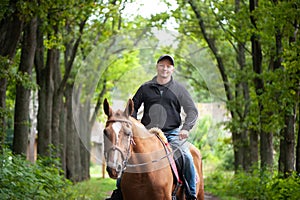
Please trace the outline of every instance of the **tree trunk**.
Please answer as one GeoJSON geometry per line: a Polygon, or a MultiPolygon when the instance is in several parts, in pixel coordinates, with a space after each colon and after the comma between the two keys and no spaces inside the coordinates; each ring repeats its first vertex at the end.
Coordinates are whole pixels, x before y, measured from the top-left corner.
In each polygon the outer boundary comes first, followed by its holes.
{"type": "MultiPolygon", "coordinates": [[[[49,49],[47,53],[47,60],[45,68],[41,69],[42,73],[40,78],[38,80],[38,84],[40,88],[39,93],[39,99],[38,122],[38,155],[45,156],[51,156],[51,151],[50,147],[52,139],[52,116],[53,94],[54,87],[53,82],[53,70],[55,66],[57,55],[58,57],[58,51],[55,49],[49,49]]],[[[40,67],[42,66],[37,66],[40,67]]]]}
{"type": "Polygon", "coordinates": [[[82,147],[81,142],[81,138],[79,136],[78,131],[75,127],[73,118],[72,117],[74,128],[73,132],[74,140],[74,149],[75,159],[73,164],[75,167],[75,173],[73,177],[73,181],[76,182],[80,182],[82,179],[82,165],[81,160],[82,162],[81,153],[81,149],[82,147]]]}
{"type": "Polygon", "coordinates": [[[253,130],[252,129],[249,138],[250,136],[250,154],[251,166],[256,165],[258,168],[258,160],[259,162],[258,154],[259,156],[258,148],[258,144],[259,144],[257,131],[253,130]]]}
{"type": "Polygon", "coordinates": [[[232,132],[232,139],[234,155],[234,168],[236,173],[242,166],[243,164],[243,153],[241,149],[241,134],[236,132],[232,132]]]}
{"type": "Polygon", "coordinates": [[[285,116],[285,123],[286,127],[281,131],[282,135],[280,142],[280,148],[279,167],[279,171],[283,173],[286,177],[290,174],[295,170],[295,134],[294,130],[295,120],[295,115],[287,114],[285,116]]]}
{"type": "MultiPolygon", "coordinates": [[[[22,154],[26,155],[27,151],[29,131],[30,131],[30,120],[29,116],[30,116],[29,110],[30,96],[30,90],[23,86],[22,83],[17,83],[16,92],[15,110],[14,121],[14,131],[13,148],[13,152],[18,154],[22,154]]],[[[26,74],[31,77],[32,73],[32,70],[34,62],[34,58],[36,46],[36,41],[37,19],[35,18],[30,21],[25,28],[23,37],[23,41],[19,71],[22,74],[26,74]]]]}
{"type": "MultiPolygon", "coordinates": [[[[279,167],[279,172],[282,172],[287,177],[291,172],[295,170],[295,134],[296,112],[296,104],[288,102],[282,101],[284,102],[277,102],[280,104],[285,104],[284,108],[294,108],[292,109],[282,110],[285,114],[285,126],[281,132],[280,146],[279,167]]],[[[274,71],[282,69],[282,54],[283,50],[282,43],[282,34],[280,28],[277,26],[275,26],[275,35],[276,53],[274,61],[274,71]]],[[[285,81],[290,81],[289,73],[288,75],[287,73],[285,81]]],[[[274,4],[278,4],[278,0],[273,0],[274,4]]],[[[282,91],[278,91],[279,94],[282,91]]],[[[295,90],[297,91],[297,87],[295,90]]]]}
{"type": "MultiPolygon", "coordinates": [[[[249,114],[250,100],[249,89],[248,85],[247,78],[242,78],[241,81],[236,88],[237,92],[236,93],[236,99],[240,99],[243,95],[244,103],[245,104],[239,103],[237,108],[241,120],[241,124],[244,123],[245,119],[248,115],[249,114]]],[[[241,135],[241,143],[242,145],[241,149],[242,153],[242,158],[241,162],[243,169],[243,170],[248,171],[253,163],[251,159],[251,154],[255,153],[251,151],[254,147],[251,147],[250,144],[254,144],[250,142],[251,137],[249,137],[251,133],[249,129],[247,128],[246,127],[241,135]]],[[[245,42],[238,41],[237,48],[237,63],[239,64],[240,68],[239,70],[242,72],[246,70],[245,65],[246,67],[245,46],[245,42]]],[[[238,14],[240,10],[240,2],[241,1],[237,0],[235,2],[235,12],[238,14]]],[[[238,25],[238,29],[242,30],[242,25],[238,25]]]]}
{"type": "Polygon", "coordinates": [[[64,173],[64,176],[67,177],[66,160],[66,155],[67,143],[66,138],[67,140],[67,134],[66,130],[67,126],[67,110],[65,104],[63,104],[62,107],[62,111],[60,117],[59,115],[60,119],[59,132],[60,133],[59,136],[60,136],[59,141],[61,149],[60,155],[61,161],[61,167],[64,173]]]}
{"type": "MultiPolygon", "coordinates": [[[[71,73],[71,72],[78,48],[81,41],[81,36],[87,19],[81,22],[79,26],[79,37],[75,40],[75,39],[65,45],[66,49],[64,53],[64,65],[65,69],[63,77],[60,71],[59,62],[59,58],[57,58],[57,65],[55,65],[54,76],[54,93],[53,98],[52,121],[52,142],[55,147],[57,151],[56,156],[61,158],[62,162],[63,169],[66,170],[66,161],[65,163],[66,155],[66,148],[64,148],[66,144],[65,125],[65,120],[62,113],[63,105],[63,93],[65,90],[66,85],[71,73]],[[72,41],[76,41],[73,46],[72,45],[72,41]]],[[[70,31],[67,23],[66,28],[66,32],[70,31]]],[[[82,170],[79,168],[77,171],[80,173],[82,170]]],[[[75,156],[76,160],[79,156],[75,156]]],[[[77,145],[78,149],[79,149],[79,144],[77,145]]],[[[75,163],[80,163],[79,161],[75,163]]],[[[68,113],[68,108],[67,111],[68,113]]]]}
{"type": "Polygon", "coordinates": [[[60,144],[60,131],[59,133],[60,127],[60,117],[62,113],[63,101],[63,92],[59,89],[62,78],[61,76],[59,60],[59,54],[60,54],[59,50],[56,50],[54,61],[53,66],[54,70],[53,71],[53,76],[54,90],[53,95],[52,114],[52,118],[51,131],[52,129],[51,143],[52,143],[54,148],[55,148],[53,153],[55,157],[61,157],[61,149],[62,151],[60,144]]]}
{"type": "MultiPolygon", "coordinates": [[[[256,94],[258,98],[259,120],[259,126],[258,128],[260,136],[260,146],[261,166],[262,168],[271,167],[273,164],[273,137],[272,133],[266,133],[262,128],[263,125],[265,120],[265,116],[262,116],[262,112],[264,109],[263,105],[260,99],[260,98],[263,93],[264,87],[263,79],[258,76],[262,74],[262,52],[259,35],[255,33],[253,33],[251,37],[252,50],[252,54],[253,70],[256,73],[256,77],[254,78],[254,82],[256,94]]],[[[253,13],[258,5],[258,0],[250,0],[250,5],[249,3],[250,9],[250,16],[251,22],[254,28],[256,29],[256,20],[251,13],[253,13]]]]}
{"type": "Polygon", "coordinates": [[[80,151],[81,157],[82,175],[82,179],[85,180],[89,179],[90,177],[89,171],[90,165],[90,161],[91,141],[91,134],[92,128],[89,120],[90,120],[91,111],[90,104],[91,104],[90,100],[87,100],[83,105],[81,108],[81,111],[82,115],[78,117],[81,117],[81,121],[80,136],[81,141],[80,145],[81,153],[80,151]]]}
{"type": "MultiPolygon", "coordinates": [[[[44,36],[42,31],[43,21],[39,19],[38,18],[37,39],[37,48],[36,50],[35,61],[36,81],[39,87],[38,94],[38,103],[37,124],[38,140],[37,149],[37,153],[41,155],[47,155],[47,150],[43,150],[45,145],[43,141],[44,140],[43,135],[46,133],[44,133],[46,125],[46,106],[45,108],[46,101],[45,80],[46,74],[46,70],[44,62],[44,36]]],[[[50,143],[49,142],[49,138],[46,137],[45,140],[48,140],[46,143],[50,143]]]]}
{"type": "MultiPolygon", "coordinates": [[[[217,62],[217,65],[222,78],[223,83],[225,90],[228,103],[233,101],[233,94],[232,94],[225,68],[222,57],[220,56],[219,51],[215,44],[215,40],[209,36],[209,35],[206,29],[206,25],[205,24],[199,8],[197,6],[197,1],[191,0],[187,0],[190,5],[192,9],[195,14],[199,27],[205,40],[213,54],[217,62]]],[[[234,151],[235,163],[235,169],[237,170],[242,164],[240,157],[240,152],[238,144],[240,137],[239,133],[232,131],[232,140],[234,147],[233,146],[234,151]]],[[[236,119],[237,116],[236,116],[234,111],[230,110],[230,112],[232,119],[236,119]]]]}
{"type": "Polygon", "coordinates": [[[20,19],[20,14],[16,8],[17,0],[11,0],[9,7],[8,12],[11,12],[11,10],[17,10],[10,15],[6,13],[4,18],[0,22],[0,52],[1,66],[3,66],[0,70],[1,74],[0,81],[0,153],[4,147],[4,143],[6,131],[6,97],[7,81],[7,77],[3,76],[9,68],[10,63],[11,64],[16,52],[17,45],[19,41],[22,32],[23,26],[23,20],[20,19]]]}
{"type": "MultiPolygon", "coordinates": [[[[38,49],[36,57],[37,57],[36,62],[37,82],[40,88],[38,96],[39,96],[38,122],[37,128],[38,130],[38,155],[45,156],[51,156],[52,132],[52,115],[53,101],[54,85],[53,76],[54,72],[53,72],[58,64],[59,55],[59,51],[56,49],[48,49],[47,51],[46,64],[44,64],[44,46],[43,42],[44,35],[41,31],[43,21],[40,21],[38,32],[38,46],[37,44],[38,49]]],[[[57,27],[53,27],[56,34],[57,32],[57,27]]]]}
{"type": "Polygon", "coordinates": [[[295,125],[295,121],[296,115],[293,113],[286,115],[286,120],[285,124],[286,124],[285,138],[286,142],[286,157],[285,170],[285,174],[289,174],[295,170],[295,133],[294,129],[295,125]]]}
{"type": "MultiPolygon", "coordinates": [[[[300,119],[298,115],[298,133],[297,138],[298,138],[297,142],[296,151],[296,170],[299,175],[300,173],[300,119]]],[[[298,107],[299,111],[298,109],[298,114],[300,114],[300,109],[299,98],[299,94],[300,92],[298,91],[298,107]]]]}
{"type": "Polygon", "coordinates": [[[75,147],[75,142],[76,134],[74,122],[73,118],[72,99],[72,91],[73,85],[67,84],[65,92],[66,106],[66,111],[67,109],[66,116],[66,144],[66,177],[71,180],[71,181],[76,182],[76,169],[75,156],[77,156],[75,153],[75,149],[79,147],[75,147]]]}

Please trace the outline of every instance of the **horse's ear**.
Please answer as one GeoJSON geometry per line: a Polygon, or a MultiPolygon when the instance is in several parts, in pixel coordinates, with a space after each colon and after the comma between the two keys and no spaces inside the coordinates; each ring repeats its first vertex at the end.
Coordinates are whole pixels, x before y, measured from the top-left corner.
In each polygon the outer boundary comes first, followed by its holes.
{"type": "Polygon", "coordinates": [[[132,99],[129,99],[127,103],[127,105],[124,112],[127,117],[131,116],[133,114],[134,108],[134,104],[132,99]]]}
{"type": "Polygon", "coordinates": [[[105,113],[108,117],[111,116],[112,112],[112,110],[108,102],[107,98],[105,98],[103,104],[104,111],[105,113]]]}

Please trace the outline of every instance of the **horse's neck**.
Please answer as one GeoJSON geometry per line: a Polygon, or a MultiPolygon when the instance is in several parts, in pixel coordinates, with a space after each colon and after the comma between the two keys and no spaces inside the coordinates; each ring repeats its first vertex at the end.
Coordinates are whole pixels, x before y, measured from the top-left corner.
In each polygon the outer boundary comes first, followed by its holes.
{"type": "Polygon", "coordinates": [[[134,121],[133,125],[133,129],[134,145],[134,151],[135,149],[136,153],[154,151],[162,148],[162,146],[160,143],[160,142],[156,136],[148,131],[145,127],[144,125],[137,121],[134,121]]]}
{"type": "Polygon", "coordinates": [[[168,160],[164,159],[167,153],[164,148],[162,143],[155,134],[151,133],[140,123],[137,120],[136,123],[133,123],[133,140],[131,156],[128,163],[132,164],[134,167],[129,169],[131,170],[141,172],[152,172],[156,170],[160,169],[165,166],[168,166],[168,160]]]}
{"type": "Polygon", "coordinates": [[[134,137],[145,138],[150,137],[151,135],[147,129],[146,130],[145,126],[136,120],[134,120],[133,123],[133,135],[134,137]]]}

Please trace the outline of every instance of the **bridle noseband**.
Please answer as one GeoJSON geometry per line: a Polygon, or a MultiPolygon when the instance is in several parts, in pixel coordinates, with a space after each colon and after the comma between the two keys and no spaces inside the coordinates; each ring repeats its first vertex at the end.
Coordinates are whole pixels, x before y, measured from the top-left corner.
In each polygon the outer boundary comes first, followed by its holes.
{"type": "Polygon", "coordinates": [[[106,123],[122,122],[129,123],[127,124],[132,125],[132,122],[130,120],[124,119],[109,119],[109,121],[108,119],[106,123]]]}

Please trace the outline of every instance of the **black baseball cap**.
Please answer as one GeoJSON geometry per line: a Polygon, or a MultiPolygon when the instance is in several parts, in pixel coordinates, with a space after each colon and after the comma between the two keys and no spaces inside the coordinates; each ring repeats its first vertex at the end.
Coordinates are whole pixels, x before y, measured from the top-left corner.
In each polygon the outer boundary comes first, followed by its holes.
{"type": "Polygon", "coordinates": [[[174,67],[174,58],[170,55],[166,54],[161,56],[160,56],[158,60],[157,61],[158,64],[161,60],[167,59],[172,62],[171,63],[174,67]]]}

